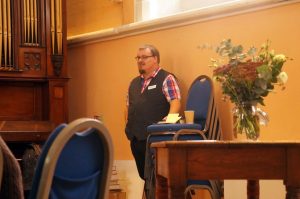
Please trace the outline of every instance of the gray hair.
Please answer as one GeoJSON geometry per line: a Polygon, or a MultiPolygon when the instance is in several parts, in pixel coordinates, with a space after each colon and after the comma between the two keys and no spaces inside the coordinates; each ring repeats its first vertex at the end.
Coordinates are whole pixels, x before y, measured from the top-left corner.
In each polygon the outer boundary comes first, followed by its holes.
{"type": "Polygon", "coordinates": [[[159,65],[160,61],[160,54],[158,50],[155,46],[147,44],[144,45],[138,48],[141,49],[150,49],[150,50],[152,54],[152,56],[157,57],[157,61],[159,65]]]}

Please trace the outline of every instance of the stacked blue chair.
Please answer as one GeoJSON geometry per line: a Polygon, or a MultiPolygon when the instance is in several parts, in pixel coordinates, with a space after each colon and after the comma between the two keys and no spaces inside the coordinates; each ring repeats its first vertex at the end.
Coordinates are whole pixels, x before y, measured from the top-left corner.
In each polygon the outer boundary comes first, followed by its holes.
{"type": "Polygon", "coordinates": [[[44,145],[37,166],[33,181],[33,185],[30,195],[30,199],[90,199],[108,198],[109,182],[110,182],[113,158],[113,147],[111,138],[108,131],[102,123],[93,119],[84,118],[73,121],[68,125],[62,124],[53,131],[44,145]]]}
{"type": "MultiPolygon", "coordinates": [[[[213,83],[209,77],[204,75],[202,75],[196,78],[189,89],[187,99],[185,110],[194,110],[195,114],[194,119],[194,124],[155,124],[148,126],[147,130],[150,134],[147,141],[145,172],[145,191],[148,196],[147,199],[153,199],[155,192],[155,159],[153,149],[149,147],[153,142],[173,140],[204,140],[208,139],[219,140],[221,137],[221,128],[214,99],[213,83]]],[[[222,194],[222,190],[219,185],[219,181],[207,180],[189,180],[187,183],[187,193],[196,188],[207,189],[210,193],[213,199],[219,199],[222,194]]]]}
{"type": "Polygon", "coordinates": [[[212,85],[210,78],[204,75],[201,75],[194,80],[189,89],[186,103],[185,110],[193,110],[194,112],[194,123],[192,124],[178,124],[180,123],[172,124],[154,124],[150,125],[146,128],[148,133],[163,132],[175,132],[181,129],[193,129],[202,130],[204,129],[211,98],[213,94],[212,85]]]}

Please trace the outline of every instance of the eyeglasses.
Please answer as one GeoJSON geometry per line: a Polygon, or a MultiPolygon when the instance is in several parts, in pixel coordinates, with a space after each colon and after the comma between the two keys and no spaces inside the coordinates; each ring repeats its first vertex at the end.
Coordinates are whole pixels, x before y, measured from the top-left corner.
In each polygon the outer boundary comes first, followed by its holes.
{"type": "Polygon", "coordinates": [[[144,60],[145,60],[151,57],[155,57],[152,55],[150,56],[140,56],[142,57],[139,56],[135,57],[135,60],[138,61],[139,59],[144,60]]]}

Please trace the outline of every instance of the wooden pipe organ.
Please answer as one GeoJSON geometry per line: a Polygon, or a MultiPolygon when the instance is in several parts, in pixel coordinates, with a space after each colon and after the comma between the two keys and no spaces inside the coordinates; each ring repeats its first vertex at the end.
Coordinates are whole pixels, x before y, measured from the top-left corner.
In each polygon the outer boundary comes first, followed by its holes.
{"type": "Polygon", "coordinates": [[[52,131],[53,127],[68,120],[67,84],[68,80],[66,54],[66,20],[65,15],[66,5],[66,1],[60,0],[0,0],[0,89],[0,135],[6,140],[12,141],[33,140],[43,140],[49,135],[45,131],[52,131]],[[26,127],[28,133],[32,127],[32,139],[29,134],[25,137],[21,136],[22,130],[21,126],[26,127]],[[38,134],[39,129],[43,129],[43,135],[38,134]],[[21,133],[16,136],[16,132],[21,133]]]}

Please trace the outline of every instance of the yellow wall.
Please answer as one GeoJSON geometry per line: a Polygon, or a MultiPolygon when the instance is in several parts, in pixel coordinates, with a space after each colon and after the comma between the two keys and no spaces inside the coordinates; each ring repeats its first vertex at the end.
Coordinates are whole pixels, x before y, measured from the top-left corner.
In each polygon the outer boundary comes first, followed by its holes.
{"type": "MultiPolygon", "coordinates": [[[[161,65],[167,70],[171,71],[179,78],[184,97],[189,85],[199,74],[206,74],[211,76],[212,72],[208,66],[210,58],[216,54],[208,50],[197,50],[197,45],[205,43],[211,43],[215,44],[225,38],[230,38],[236,43],[240,43],[247,47],[251,45],[259,46],[267,39],[272,40],[272,47],[279,53],[283,53],[295,59],[284,64],[284,70],[289,74],[289,80],[284,91],[279,91],[275,94],[271,93],[266,100],[266,107],[262,108],[269,113],[270,121],[268,127],[262,127],[261,140],[300,139],[300,128],[298,120],[300,109],[300,87],[297,81],[300,76],[300,48],[300,19],[300,3],[275,8],[208,21],[182,27],[142,34],[135,36],[70,48],[68,52],[68,62],[71,79],[69,89],[70,120],[86,116],[91,117],[96,114],[102,114],[104,121],[111,133],[114,141],[116,159],[132,159],[128,141],[125,136],[124,129],[125,124],[124,117],[125,97],[130,80],[137,75],[137,69],[135,61],[136,50],[141,44],[148,43],[155,44],[161,51],[161,65]]],[[[230,110],[230,104],[219,100],[219,106],[226,138],[230,138],[232,129],[232,122],[230,110]]],[[[217,88],[217,95],[221,98],[217,88]]]]}
{"type": "Polygon", "coordinates": [[[67,1],[67,22],[68,26],[67,31],[68,36],[70,36],[96,31],[100,29],[104,29],[122,25],[125,24],[132,23],[134,19],[134,12],[133,10],[134,0],[123,0],[123,3],[118,3],[113,0],[73,0],[71,1],[67,1]]]}

